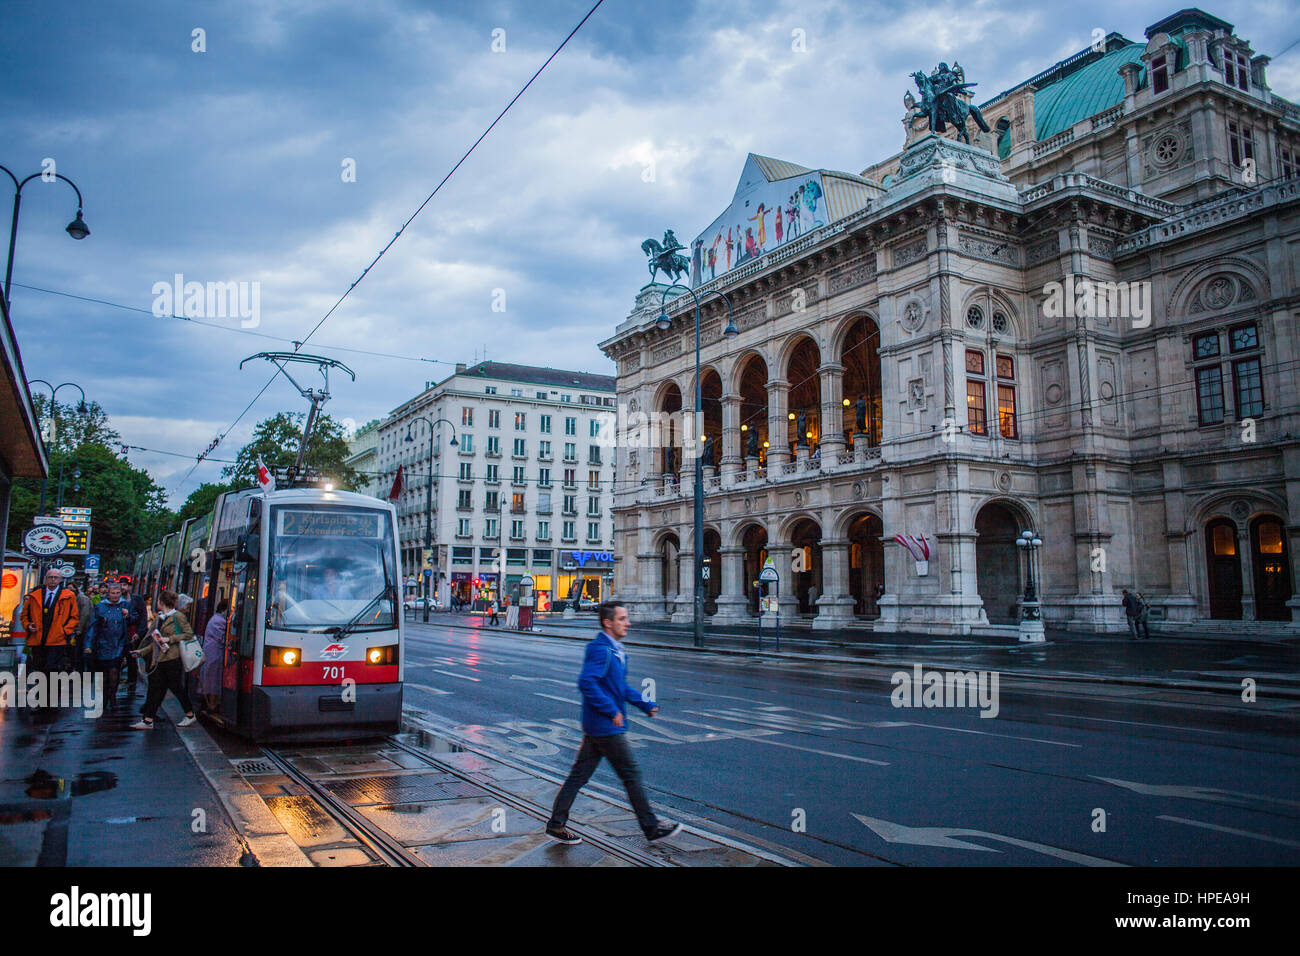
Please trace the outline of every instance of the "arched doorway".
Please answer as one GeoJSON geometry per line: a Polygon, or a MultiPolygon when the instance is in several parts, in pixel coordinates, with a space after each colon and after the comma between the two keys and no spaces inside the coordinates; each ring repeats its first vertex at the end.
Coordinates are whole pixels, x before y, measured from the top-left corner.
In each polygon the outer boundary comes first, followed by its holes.
{"type": "Polygon", "coordinates": [[[704,466],[718,466],[722,452],[722,408],[721,399],[723,392],[721,378],[714,368],[703,368],[701,375],[701,397],[703,426],[699,433],[707,439],[700,452],[704,457],[704,466]]]}
{"type": "Polygon", "coordinates": [[[1206,545],[1209,604],[1210,618],[1215,619],[1238,620],[1242,618],[1242,590],[1241,558],[1237,544],[1237,527],[1231,519],[1221,517],[1210,521],[1206,526],[1206,545]]]}
{"type": "Polygon", "coordinates": [[[758,593],[752,583],[757,580],[764,563],[768,556],[767,545],[767,531],[760,525],[750,525],[744,532],[741,538],[741,545],[743,549],[744,584],[748,606],[751,614],[758,615],[758,593]]]}
{"type": "Polygon", "coordinates": [[[720,558],[721,536],[715,529],[706,528],[703,535],[704,549],[703,556],[705,562],[704,566],[708,569],[708,579],[705,583],[704,594],[705,592],[704,609],[705,613],[711,615],[717,612],[717,599],[721,591],[722,579],[722,571],[720,558]]]}
{"type": "Polygon", "coordinates": [[[675,474],[681,469],[681,457],[678,450],[682,444],[681,427],[682,396],[679,387],[674,383],[669,383],[660,393],[656,408],[655,438],[660,448],[660,473],[665,474],[675,474]]]}
{"type": "Polygon", "coordinates": [[[884,561],[881,518],[866,512],[855,518],[849,526],[850,593],[854,602],[854,615],[862,617],[875,617],[879,615],[878,599],[884,592],[884,561]]]}
{"type": "Polygon", "coordinates": [[[787,424],[787,445],[792,456],[800,443],[806,444],[811,451],[820,442],[821,429],[820,417],[821,401],[820,372],[820,352],[815,342],[810,337],[803,337],[791,354],[787,367],[786,380],[789,386],[787,424]],[[803,426],[802,434],[799,427],[802,420],[803,426]]]}
{"type": "Polygon", "coordinates": [[[1018,622],[1019,602],[1022,596],[1020,563],[1022,559],[1014,542],[1019,532],[1019,523],[1012,511],[1004,505],[994,502],[985,505],[978,513],[975,520],[977,587],[988,619],[991,624],[1013,624],[1018,622]]]}
{"type": "Polygon", "coordinates": [[[757,455],[761,464],[765,463],[768,440],[768,418],[767,367],[762,358],[752,354],[742,365],[738,379],[737,390],[740,400],[741,457],[757,455]]]}
{"type": "Polygon", "coordinates": [[[665,603],[665,610],[671,614],[672,609],[671,603],[678,598],[679,585],[680,545],[677,535],[670,534],[661,539],[660,548],[661,595],[665,603]]]}
{"type": "Polygon", "coordinates": [[[1290,565],[1284,526],[1281,520],[1272,514],[1256,517],[1251,526],[1252,565],[1254,572],[1256,620],[1290,621],[1292,616],[1286,602],[1292,597],[1290,565]]]}
{"type": "Polygon", "coordinates": [[[802,614],[816,614],[818,609],[816,602],[823,593],[821,544],[820,546],[821,530],[817,523],[809,518],[802,518],[793,527],[791,533],[792,552],[789,578],[798,604],[798,612],[802,614]],[[794,570],[794,550],[802,549],[801,559],[804,569],[801,573],[794,570]]]}
{"type": "Polygon", "coordinates": [[[859,431],[858,420],[860,407],[864,419],[863,428],[869,446],[878,446],[881,440],[882,400],[878,326],[869,316],[856,317],[845,337],[840,356],[843,372],[843,428],[846,445],[851,445],[852,435],[859,431]]]}

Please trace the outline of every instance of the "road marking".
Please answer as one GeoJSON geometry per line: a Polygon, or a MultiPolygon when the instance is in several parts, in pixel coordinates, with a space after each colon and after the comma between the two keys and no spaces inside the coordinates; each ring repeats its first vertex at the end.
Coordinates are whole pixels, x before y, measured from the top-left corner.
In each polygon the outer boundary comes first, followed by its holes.
{"type": "Polygon", "coordinates": [[[870,722],[869,727],[886,727],[909,726],[921,727],[962,733],[983,735],[1048,744],[1058,746],[1081,749],[1084,745],[1011,734],[1001,734],[992,732],[914,722],[886,721],[870,722]]]}
{"type": "Polygon", "coordinates": [[[1163,729],[1173,729],[1199,733],[1221,734],[1224,732],[1174,725],[1168,725],[1095,717],[1085,715],[1056,713],[1050,712],[1046,715],[1068,718],[1106,722],[1163,729]]]}
{"type": "Polygon", "coordinates": [[[545,682],[557,684],[564,686],[572,686],[573,682],[551,678],[534,676],[510,675],[510,680],[514,680],[534,682],[545,682]]]}
{"type": "Polygon", "coordinates": [[[436,668],[431,668],[433,672],[438,673],[455,678],[475,682],[480,682],[480,678],[465,675],[461,675],[456,673],[436,668]]]}
{"type": "Polygon", "coordinates": [[[431,694],[440,695],[446,695],[454,692],[439,689],[426,685],[414,683],[409,681],[405,681],[404,686],[424,691],[431,694]]]}
{"type": "Polygon", "coordinates": [[[1300,842],[1277,838],[1266,835],[1205,822],[1164,815],[1159,815],[1157,819],[1203,828],[1295,848],[1300,848],[1300,842]]]}
{"type": "Polygon", "coordinates": [[[854,813],[850,814],[887,842],[892,843],[974,850],[986,852],[1003,852],[992,848],[955,839],[961,837],[981,838],[1005,843],[1081,865],[1113,867],[1122,866],[1126,864],[1074,852],[1050,845],[1028,841],[1000,834],[974,829],[939,827],[912,827],[854,813]]]}
{"type": "Polygon", "coordinates": [[[1300,807],[1300,802],[1250,793],[1230,791],[1218,788],[1181,785],[1164,785],[1148,784],[1092,775],[1095,779],[1145,795],[1156,796],[1171,796],[1181,798],[1217,802],[1216,797],[1228,796],[1295,807],[1300,807]]]}

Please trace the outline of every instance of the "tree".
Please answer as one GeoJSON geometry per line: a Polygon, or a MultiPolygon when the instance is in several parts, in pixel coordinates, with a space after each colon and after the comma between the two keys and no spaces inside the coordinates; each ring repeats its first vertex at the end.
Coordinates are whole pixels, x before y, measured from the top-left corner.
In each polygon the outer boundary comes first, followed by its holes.
{"type": "Polygon", "coordinates": [[[179,530],[187,519],[201,517],[209,513],[213,508],[217,497],[225,492],[233,490],[233,486],[229,484],[213,483],[208,482],[201,485],[191,493],[176,516],[176,527],[170,530],[179,530]]]}
{"type": "MultiPolygon", "coordinates": [[[[281,412],[259,423],[254,430],[252,440],[240,450],[234,464],[223,468],[222,475],[235,488],[255,487],[258,458],[270,469],[289,467],[295,463],[302,433],[303,414],[281,412]]],[[[361,477],[345,463],[350,454],[342,426],[323,412],[315,422],[304,460],[306,467],[329,477],[337,489],[356,490],[362,485],[361,477]]]]}
{"type": "Polygon", "coordinates": [[[32,397],[37,419],[41,424],[47,455],[72,452],[84,444],[95,443],[108,447],[121,445],[121,435],[109,425],[107,415],[98,402],[59,403],[52,401],[39,393],[32,397]]]}

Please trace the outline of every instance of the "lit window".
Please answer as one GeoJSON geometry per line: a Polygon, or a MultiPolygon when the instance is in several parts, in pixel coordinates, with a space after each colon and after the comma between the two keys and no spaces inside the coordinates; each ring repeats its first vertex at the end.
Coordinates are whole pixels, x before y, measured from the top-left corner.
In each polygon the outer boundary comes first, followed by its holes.
{"type": "Polygon", "coordinates": [[[972,434],[987,435],[987,408],[986,385],[983,379],[985,366],[983,353],[975,350],[968,350],[966,354],[967,381],[968,423],[969,430],[972,434]]]}
{"type": "Polygon", "coordinates": [[[462,407],[462,426],[473,426],[473,408],[469,407],[462,407]]]}

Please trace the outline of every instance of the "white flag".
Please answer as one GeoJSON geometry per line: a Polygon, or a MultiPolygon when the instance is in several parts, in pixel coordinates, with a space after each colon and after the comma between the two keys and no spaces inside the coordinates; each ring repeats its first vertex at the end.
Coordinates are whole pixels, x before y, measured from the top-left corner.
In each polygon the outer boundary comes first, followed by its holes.
{"type": "Polygon", "coordinates": [[[275,479],[273,475],[263,462],[260,455],[258,457],[257,480],[260,487],[265,491],[271,492],[275,490],[276,486],[275,479]]]}

